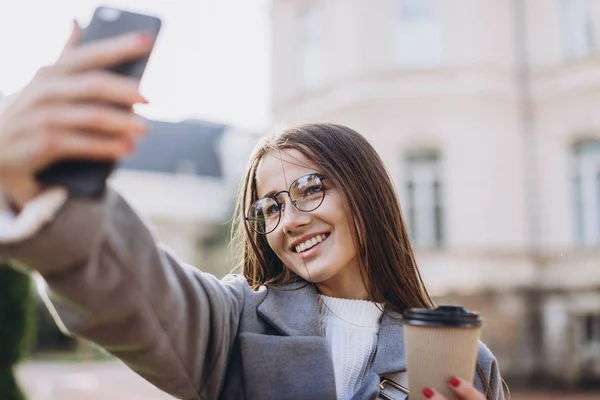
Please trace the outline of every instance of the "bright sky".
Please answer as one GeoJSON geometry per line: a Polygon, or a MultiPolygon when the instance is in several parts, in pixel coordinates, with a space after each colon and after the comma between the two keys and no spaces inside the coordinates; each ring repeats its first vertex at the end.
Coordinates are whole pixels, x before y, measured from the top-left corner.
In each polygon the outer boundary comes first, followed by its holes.
{"type": "Polygon", "coordinates": [[[269,37],[270,31],[269,0],[115,0],[0,0],[0,92],[10,95],[26,84],[40,66],[52,63],[58,55],[70,31],[70,22],[73,17],[85,25],[97,5],[115,5],[129,10],[152,13],[162,18],[163,28],[142,82],[141,92],[151,101],[150,105],[138,107],[138,112],[148,118],[174,121],[191,118],[203,118],[259,130],[270,124],[270,92],[269,37]]]}

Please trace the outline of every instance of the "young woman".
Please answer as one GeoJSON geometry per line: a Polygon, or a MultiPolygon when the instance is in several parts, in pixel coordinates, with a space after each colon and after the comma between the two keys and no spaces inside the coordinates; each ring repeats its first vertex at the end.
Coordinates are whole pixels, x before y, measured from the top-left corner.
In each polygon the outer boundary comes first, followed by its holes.
{"type": "MultiPolygon", "coordinates": [[[[299,126],[266,138],[254,151],[240,190],[236,213],[242,274],[219,279],[184,264],[157,243],[155,237],[125,201],[110,188],[101,200],[68,198],[61,188],[40,188],[34,174],[56,160],[67,158],[117,160],[132,151],[135,138],[145,132],[145,124],[135,114],[106,105],[114,102],[127,107],[143,101],[135,82],[99,70],[141,56],[149,50],[151,37],[131,35],[75,48],[78,28],[55,65],[42,69],[27,87],[0,114],[0,186],[6,203],[0,216],[0,261],[11,260],[40,273],[47,284],[47,302],[63,327],[73,334],[92,341],[116,356],[156,386],[181,399],[372,399],[382,396],[379,382],[406,370],[402,325],[397,321],[403,309],[432,306],[419,274],[394,190],[380,157],[362,136],[347,127],[327,124],[299,126]]],[[[499,371],[493,354],[481,343],[478,356],[478,371],[472,383],[452,376],[448,384],[462,400],[504,399],[499,371]]],[[[409,388],[429,399],[444,399],[430,388],[409,388]]],[[[399,391],[393,398],[405,398],[399,391]]]]}

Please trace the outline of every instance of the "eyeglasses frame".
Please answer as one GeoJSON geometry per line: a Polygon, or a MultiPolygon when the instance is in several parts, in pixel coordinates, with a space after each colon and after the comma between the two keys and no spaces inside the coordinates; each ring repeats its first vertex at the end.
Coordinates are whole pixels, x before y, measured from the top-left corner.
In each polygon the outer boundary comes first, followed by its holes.
{"type": "Polygon", "coordinates": [[[244,218],[248,223],[253,231],[261,235],[266,235],[273,232],[280,224],[283,211],[284,211],[285,203],[281,203],[277,200],[277,196],[283,193],[286,193],[290,199],[290,201],[297,210],[301,212],[311,212],[315,210],[321,206],[324,200],[325,196],[325,188],[323,184],[324,180],[328,179],[327,177],[319,173],[310,173],[299,177],[290,183],[288,190],[282,190],[273,194],[269,196],[265,196],[251,203],[250,207],[247,209],[249,210],[252,206],[254,204],[260,200],[266,198],[270,198],[274,200],[278,206],[279,213],[278,220],[273,229],[267,232],[261,232],[255,229],[250,221],[248,217],[248,212],[247,210],[244,218]],[[317,206],[312,209],[307,211],[299,209],[298,207],[292,199],[290,193],[291,187],[301,179],[313,175],[319,178],[321,182],[323,193],[321,200],[317,206]]]}

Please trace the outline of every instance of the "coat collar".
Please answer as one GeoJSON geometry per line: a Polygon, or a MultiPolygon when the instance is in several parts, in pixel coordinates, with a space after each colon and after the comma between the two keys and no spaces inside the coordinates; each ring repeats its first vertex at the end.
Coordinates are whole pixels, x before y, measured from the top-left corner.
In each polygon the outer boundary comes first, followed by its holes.
{"type": "Polygon", "coordinates": [[[290,336],[320,336],[320,327],[318,298],[316,287],[312,284],[305,282],[297,282],[279,286],[268,286],[266,295],[264,299],[258,306],[257,311],[260,317],[261,317],[283,335],[290,336]]]}
{"type": "Polygon", "coordinates": [[[373,370],[379,375],[384,375],[398,372],[406,369],[403,327],[399,321],[400,314],[386,308],[381,320],[377,343],[377,351],[373,363],[373,370]]]}
{"type": "MultiPolygon", "coordinates": [[[[257,309],[258,314],[267,322],[283,335],[290,336],[321,336],[321,329],[319,315],[319,300],[315,285],[304,282],[299,282],[275,287],[269,285],[265,298],[259,305],[257,309]]],[[[377,348],[373,362],[372,369],[376,374],[380,376],[401,371],[406,369],[403,333],[402,325],[398,322],[399,314],[387,309],[382,317],[378,335],[377,348]]]]}

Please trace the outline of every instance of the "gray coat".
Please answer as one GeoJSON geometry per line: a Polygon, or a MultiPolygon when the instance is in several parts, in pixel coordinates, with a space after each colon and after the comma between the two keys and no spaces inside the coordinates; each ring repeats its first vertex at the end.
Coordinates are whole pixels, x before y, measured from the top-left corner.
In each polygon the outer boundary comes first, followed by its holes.
{"type": "MultiPolygon", "coordinates": [[[[144,378],[163,390],[181,399],[336,399],[332,359],[325,339],[319,335],[320,329],[317,294],[313,285],[290,285],[278,288],[264,287],[257,291],[251,289],[242,276],[232,275],[220,280],[182,263],[156,243],[156,238],[119,195],[110,191],[102,201],[69,200],[51,223],[34,237],[18,244],[0,246],[0,261],[10,259],[18,261],[41,274],[49,287],[47,304],[69,332],[92,341],[121,359],[144,378]]],[[[381,376],[402,371],[406,368],[402,326],[384,313],[380,326],[376,353],[363,385],[353,399],[374,399],[378,395],[381,376]]],[[[497,364],[489,350],[481,343],[478,358],[498,400],[503,398],[497,364]]],[[[481,389],[481,383],[476,376],[475,383],[481,389]]]]}

